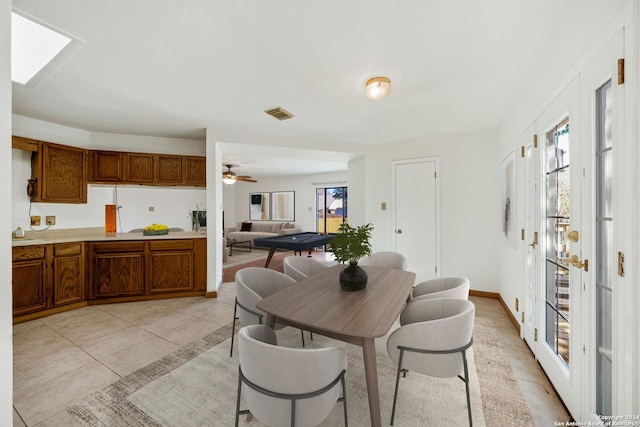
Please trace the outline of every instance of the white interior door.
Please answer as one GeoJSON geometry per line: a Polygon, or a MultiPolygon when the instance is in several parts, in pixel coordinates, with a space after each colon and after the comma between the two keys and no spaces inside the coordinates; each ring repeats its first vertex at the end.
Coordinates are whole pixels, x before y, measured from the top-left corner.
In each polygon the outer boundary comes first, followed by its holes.
{"type": "Polygon", "coordinates": [[[535,125],[531,125],[525,132],[523,138],[524,142],[523,149],[524,158],[525,200],[525,235],[524,240],[526,245],[525,266],[525,285],[523,315],[523,337],[535,356],[536,352],[538,315],[537,307],[539,302],[538,293],[539,286],[538,273],[539,260],[538,256],[539,238],[539,202],[538,185],[540,181],[539,164],[539,150],[535,133],[535,125]]]}
{"type": "Polygon", "coordinates": [[[536,122],[540,155],[541,175],[540,190],[541,214],[539,247],[540,261],[539,269],[540,287],[537,296],[540,302],[537,306],[538,324],[538,339],[536,347],[536,356],[569,410],[574,416],[580,414],[583,349],[582,325],[586,319],[582,307],[582,277],[584,270],[580,265],[582,258],[581,241],[573,237],[582,230],[581,188],[585,185],[581,160],[580,113],[580,101],[579,82],[576,77],[540,116],[536,122]]]}
{"type": "Polygon", "coordinates": [[[624,54],[624,31],[622,28],[589,63],[581,75],[584,144],[582,164],[593,165],[593,170],[586,170],[591,178],[592,185],[583,187],[582,201],[583,219],[582,246],[594,261],[590,263],[591,273],[584,276],[584,311],[593,314],[585,320],[585,364],[584,371],[585,383],[581,419],[599,420],[599,416],[609,416],[624,413],[624,408],[614,408],[614,374],[617,370],[620,383],[624,382],[625,370],[620,368],[623,364],[625,339],[622,335],[625,328],[624,314],[618,309],[622,304],[615,300],[620,298],[617,265],[617,254],[615,249],[619,244],[617,235],[620,213],[616,208],[616,197],[620,188],[623,159],[620,154],[624,113],[624,85],[618,81],[618,60],[624,54]]]}
{"type": "Polygon", "coordinates": [[[416,283],[437,277],[439,269],[438,260],[439,237],[438,226],[438,206],[437,163],[435,159],[418,159],[394,162],[394,209],[393,214],[394,222],[395,250],[408,258],[408,268],[416,273],[416,283]]]}

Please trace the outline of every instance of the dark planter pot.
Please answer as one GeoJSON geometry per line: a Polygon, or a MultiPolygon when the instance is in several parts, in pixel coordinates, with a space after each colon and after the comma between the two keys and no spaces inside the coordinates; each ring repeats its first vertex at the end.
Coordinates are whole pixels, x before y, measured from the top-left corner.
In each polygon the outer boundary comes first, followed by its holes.
{"type": "Polygon", "coordinates": [[[366,271],[361,267],[356,264],[352,264],[350,263],[348,267],[341,271],[339,276],[339,280],[341,288],[346,291],[355,291],[363,289],[366,287],[368,278],[366,271]]]}

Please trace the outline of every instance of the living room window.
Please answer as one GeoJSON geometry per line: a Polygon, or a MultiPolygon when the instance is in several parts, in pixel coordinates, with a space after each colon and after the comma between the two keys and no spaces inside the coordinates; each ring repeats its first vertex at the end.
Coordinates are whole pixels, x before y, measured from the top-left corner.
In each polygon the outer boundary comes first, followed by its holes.
{"type": "Polygon", "coordinates": [[[326,187],[324,188],[317,188],[316,193],[316,197],[317,203],[316,207],[317,227],[317,232],[322,233],[326,232],[331,233],[337,233],[340,225],[344,222],[348,222],[347,211],[347,187],[326,187]]]}

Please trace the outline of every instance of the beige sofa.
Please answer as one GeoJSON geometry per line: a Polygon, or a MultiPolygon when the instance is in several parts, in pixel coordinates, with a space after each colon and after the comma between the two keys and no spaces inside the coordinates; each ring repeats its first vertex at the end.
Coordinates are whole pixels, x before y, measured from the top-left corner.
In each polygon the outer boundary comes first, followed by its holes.
{"type": "Polygon", "coordinates": [[[252,241],[257,238],[263,238],[289,234],[300,233],[302,229],[295,227],[295,223],[287,222],[261,221],[245,221],[244,224],[250,224],[250,231],[241,231],[243,223],[239,223],[234,227],[225,228],[225,237],[231,240],[247,241],[251,240],[252,241]]]}

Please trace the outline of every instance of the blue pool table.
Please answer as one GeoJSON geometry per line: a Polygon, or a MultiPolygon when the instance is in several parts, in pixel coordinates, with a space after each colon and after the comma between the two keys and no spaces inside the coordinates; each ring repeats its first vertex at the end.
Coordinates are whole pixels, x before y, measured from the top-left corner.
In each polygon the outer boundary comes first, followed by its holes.
{"type": "Polygon", "coordinates": [[[321,234],[310,232],[299,233],[265,238],[253,239],[254,246],[259,247],[265,247],[269,248],[269,253],[265,264],[265,268],[268,266],[276,249],[287,249],[301,252],[304,250],[308,251],[308,256],[311,256],[311,252],[314,248],[328,244],[336,235],[335,233],[321,234]]]}

